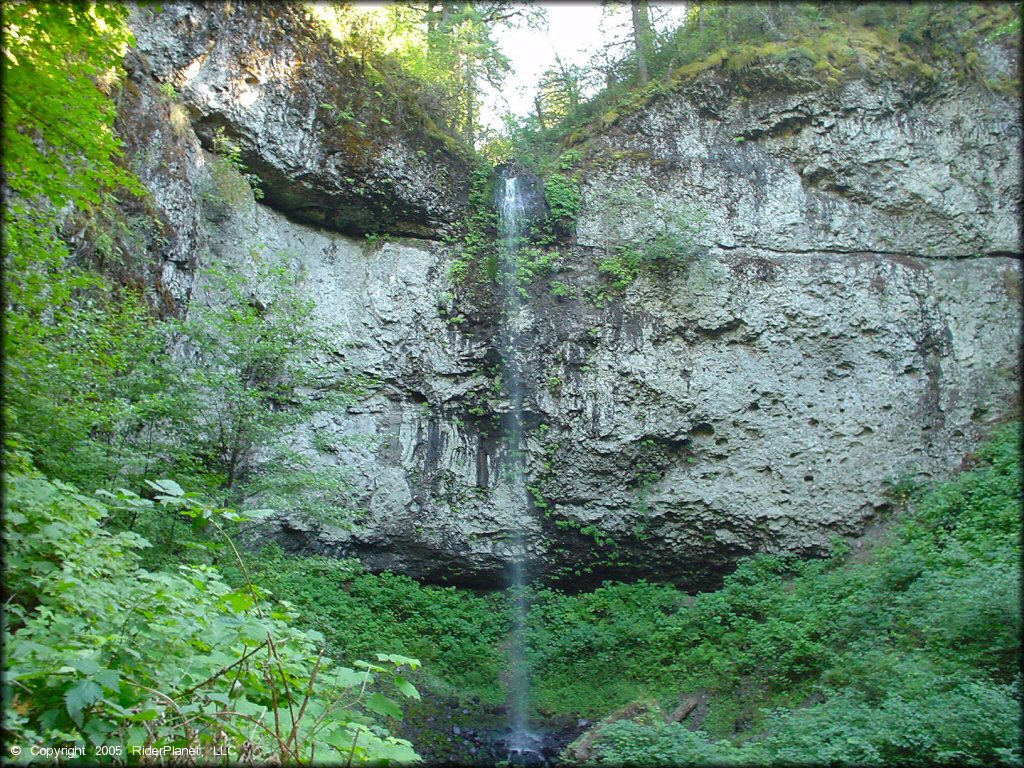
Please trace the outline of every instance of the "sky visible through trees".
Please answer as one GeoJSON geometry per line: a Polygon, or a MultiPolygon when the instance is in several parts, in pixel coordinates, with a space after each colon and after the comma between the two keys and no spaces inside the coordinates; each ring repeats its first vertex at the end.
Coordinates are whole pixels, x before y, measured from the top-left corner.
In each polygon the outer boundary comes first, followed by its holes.
{"type": "MultiPolygon", "coordinates": [[[[630,17],[630,3],[620,3],[604,6],[597,0],[579,0],[575,2],[557,2],[537,3],[547,13],[547,29],[532,29],[528,27],[499,29],[495,36],[505,54],[511,59],[513,70],[500,93],[490,89],[483,89],[482,114],[487,125],[496,129],[500,124],[500,116],[508,110],[521,117],[532,111],[534,97],[544,71],[556,63],[556,55],[567,65],[585,66],[599,51],[610,45],[620,47],[628,40],[630,17]]],[[[680,3],[650,4],[652,16],[657,29],[680,24],[686,12],[686,4],[680,3]]]]}

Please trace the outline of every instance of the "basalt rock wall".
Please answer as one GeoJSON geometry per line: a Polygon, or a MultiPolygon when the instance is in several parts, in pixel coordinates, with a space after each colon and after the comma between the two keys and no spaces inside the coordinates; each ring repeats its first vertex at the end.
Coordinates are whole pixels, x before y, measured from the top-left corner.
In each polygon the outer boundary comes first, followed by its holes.
{"type": "Polygon", "coordinates": [[[430,117],[409,89],[380,79],[355,57],[346,55],[304,7],[293,3],[176,3],[139,7],[132,16],[139,58],[165,89],[174,88],[206,150],[213,149],[218,133],[238,147],[242,162],[260,178],[265,203],[296,221],[354,235],[385,232],[437,239],[452,231],[466,204],[469,168],[467,157],[433,125],[430,117]]]}
{"type": "MultiPolygon", "coordinates": [[[[836,536],[854,538],[888,509],[887,489],[902,478],[924,479],[949,472],[992,424],[1017,408],[1021,316],[1019,103],[976,87],[854,81],[838,91],[813,86],[777,91],[713,71],[600,132],[577,151],[583,201],[574,243],[562,244],[559,272],[525,285],[526,457],[531,503],[526,510],[514,504],[500,430],[510,404],[501,389],[500,315],[486,285],[453,284],[448,272],[461,247],[438,241],[464,213],[467,166],[407,113],[358,148],[335,147],[321,102],[359,112],[355,74],[315,45],[295,43],[303,12],[275,5],[172,6],[158,17],[137,15],[139,47],[121,117],[122,132],[147,131],[132,153],[157,207],[179,236],[161,250],[167,287],[179,303],[216,300],[204,294],[200,267],[218,259],[247,269],[254,249],[282,255],[316,303],[316,322],[333,336],[344,360],[323,392],[359,376],[360,400],[347,408],[326,408],[288,439],[314,463],[346,469],[353,523],[346,528],[290,512],[261,533],[297,550],[349,556],[428,580],[492,587],[503,584],[514,530],[526,531],[534,573],[580,586],[607,578],[666,578],[695,587],[712,584],[739,556],[758,551],[822,554],[836,536]],[[686,252],[669,268],[650,269],[616,292],[599,266],[617,247],[660,225],[667,211],[689,222],[686,252]],[[260,177],[266,198],[216,205],[208,193],[215,127],[239,142],[245,168],[260,177]],[[288,66],[338,77],[294,77],[288,66]],[[353,235],[379,231],[392,235],[374,242],[353,235]],[[251,57],[254,39],[266,55],[251,57]]],[[[1012,68],[1016,61],[1005,51],[990,66],[1012,68]]]]}

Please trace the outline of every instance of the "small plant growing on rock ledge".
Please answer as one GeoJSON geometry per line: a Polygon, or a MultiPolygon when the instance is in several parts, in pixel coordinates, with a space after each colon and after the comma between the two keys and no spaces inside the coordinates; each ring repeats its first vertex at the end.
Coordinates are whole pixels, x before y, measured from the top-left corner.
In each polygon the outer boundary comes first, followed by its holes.
{"type": "Polygon", "coordinates": [[[602,214],[600,225],[606,255],[598,265],[599,271],[611,280],[611,287],[614,292],[623,290],[645,271],[684,270],[691,262],[707,250],[698,240],[699,229],[705,215],[692,210],[678,210],[656,196],[654,191],[636,179],[625,185],[606,194],[601,206],[602,214]]]}
{"type": "Polygon", "coordinates": [[[213,137],[213,145],[216,157],[209,166],[209,176],[208,183],[202,192],[203,199],[207,206],[207,213],[212,214],[215,220],[226,218],[231,211],[240,209],[253,198],[260,200],[263,196],[259,178],[255,174],[248,172],[241,158],[241,148],[234,142],[226,137],[222,128],[218,128],[213,137]]]}
{"type": "Polygon", "coordinates": [[[566,298],[571,296],[573,292],[571,286],[561,281],[553,281],[550,285],[550,291],[552,295],[557,298],[566,298]]]}

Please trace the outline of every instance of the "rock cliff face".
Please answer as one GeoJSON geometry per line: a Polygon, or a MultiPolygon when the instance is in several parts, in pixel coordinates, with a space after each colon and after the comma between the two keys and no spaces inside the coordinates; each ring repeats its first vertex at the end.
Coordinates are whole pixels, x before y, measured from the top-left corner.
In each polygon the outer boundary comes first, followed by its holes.
{"type": "Polygon", "coordinates": [[[388,128],[359,149],[332,149],[317,105],[328,98],[345,104],[346,70],[314,46],[274,37],[281,24],[303,22],[297,11],[236,4],[236,10],[171,6],[165,17],[139,20],[140,51],[122,124],[147,130],[150,156],[134,153],[159,209],[182,239],[163,254],[177,301],[188,302],[196,266],[216,257],[244,267],[253,245],[284,254],[316,301],[318,318],[344,348],[347,375],[362,374],[367,395],[344,411],[323,411],[300,431],[296,444],[318,463],[346,466],[359,519],[351,530],[334,529],[297,515],[278,520],[273,535],[292,548],[362,557],[371,567],[397,569],[428,580],[501,586],[514,530],[526,531],[535,573],[577,584],[613,577],[672,578],[693,586],[711,583],[739,556],[756,551],[821,553],[835,536],[854,537],[887,508],[886,483],[949,471],[988,423],[1016,407],[1021,317],[1019,108],[1017,102],[972,88],[923,91],[910,84],[850,84],[844,91],[756,92],[714,72],[613,126],[584,148],[583,206],[575,245],[563,249],[558,297],[541,281],[528,286],[525,415],[529,510],[512,505],[500,426],[509,405],[501,390],[496,314],[447,277],[458,247],[435,242],[464,204],[467,174],[460,161],[409,123],[388,128]],[[695,256],[679,269],[639,277],[619,295],[609,295],[597,266],[610,247],[653,225],[651,210],[684,214],[694,222],[695,256]],[[263,179],[267,199],[216,211],[202,201],[210,165],[210,131],[219,125],[242,144],[244,164],[263,179]],[[301,59],[305,69],[338,72],[338,92],[327,98],[304,78],[288,79],[283,62],[301,59]],[[370,220],[395,235],[420,235],[371,245],[349,235],[371,230],[370,220]],[[169,106],[156,81],[176,83],[182,103],[169,106]],[[268,55],[252,58],[254,39],[268,55]],[[353,194],[352,183],[375,191],[353,194]]]}
{"type": "Polygon", "coordinates": [[[1021,123],[1017,103],[977,87],[948,87],[910,82],[852,83],[837,89],[812,88],[811,83],[787,82],[787,90],[773,90],[763,71],[726,78],[709,75],[687,85],[678,93],[658,98],[645,110],[619,122],[586,145],[590,171],[585,184],[586,207],[578,227],[579,243],[602,247],[609,236],[627,237],[645,223],[642,216],[606,222],[607,197],[630,179],[641,179],[664,205],[699,216],[704,242],[724,252],[743,251],[763,254],[864,253],[944,258],[1019,254],[1020,154],[1021,123]]]}
{"type": "Polygon", "coordinates": [[[159,9],[137,9],[133,24],[140,56],[155,78],[178,89],[195,130],[206,148],[211,150],[217,129],[239,146],[244,164],[261,178],[266,203],[295,220],[350,234],[386,232],[436,238],[451,230],[467,200],[468,163],[436,129],[428,128],[430,119],[410,95],[385,82],[374,82],[355,59],[340,56],[337,48],[300,6],[272,3],[211,3],[203,4],[165,4],[159,9]]]}

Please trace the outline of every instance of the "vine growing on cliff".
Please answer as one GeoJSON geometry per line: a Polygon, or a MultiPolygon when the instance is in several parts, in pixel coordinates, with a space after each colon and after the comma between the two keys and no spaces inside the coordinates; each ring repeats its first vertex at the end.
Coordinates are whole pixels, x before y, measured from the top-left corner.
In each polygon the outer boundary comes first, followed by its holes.
{"type": "Polygon", "coordinates": [[[463,224],[463,237],[452,242],[458,246],[449,270],[449,277],[453,284],[460,285],[484,276],[490,281],[497,273],[497,252],[496,248],[497,216],[492,203],[494,190],[494,172],[488,163],[479,163],[471,174],[468,201],[468,212],[463,224]]]}

